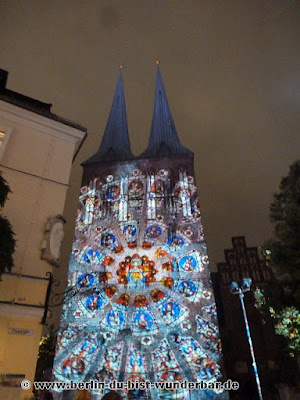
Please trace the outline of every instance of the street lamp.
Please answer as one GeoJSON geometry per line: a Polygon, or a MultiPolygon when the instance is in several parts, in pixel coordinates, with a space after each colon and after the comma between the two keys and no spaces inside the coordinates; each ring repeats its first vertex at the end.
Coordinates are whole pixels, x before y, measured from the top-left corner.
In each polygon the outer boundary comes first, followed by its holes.
{"type": "Polygon", "coordinates": [[[259,376],[258,374],[257,365],[255,358],[254,350],[252,341],[245,307],[244,302],[244,293],[250,290],[252,282],[252,278],[244,278],[241,285],[240,285],[236,282],[232,282],[230,286],[230,292],[233,294],[238,294],[241,303],[243,314],[246,330],[248,340],[252,359],[252,364],[256,381],[259,396],[260,400],[263,400],[259,376]]]}

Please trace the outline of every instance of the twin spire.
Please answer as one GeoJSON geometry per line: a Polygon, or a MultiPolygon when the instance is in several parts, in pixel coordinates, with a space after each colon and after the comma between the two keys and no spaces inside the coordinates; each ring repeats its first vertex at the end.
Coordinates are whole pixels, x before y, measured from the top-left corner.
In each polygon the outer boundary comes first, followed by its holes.
{"type": "MultiPolygon", "coordinates": [[[[138,158],[150,158],[168,156],[175,156],[187,154],[192,154],[192,152],[181,145],[175,127],[163,84],[159,66],[157,66],[155,97],[150,137],[148,147],[138,158]]],[[[120,161],[131,160],[135,158],[131,151],[128,132],[126,111],[122,71],[121,71],[118,81],[110,113],[101,144],[98,151],[83,164],[94,163],[104,161],[120,161]]]]}
{"type": "Polygon", "coordinates": [[[119,76],[115,93],[110,113],[105,130],[101,144],[97,152],[84,163],[84,164],[102,161],[124,161],[133,159],[134,157],[131,151],[128,131],[126,111],[122,70],[119,76]]]}

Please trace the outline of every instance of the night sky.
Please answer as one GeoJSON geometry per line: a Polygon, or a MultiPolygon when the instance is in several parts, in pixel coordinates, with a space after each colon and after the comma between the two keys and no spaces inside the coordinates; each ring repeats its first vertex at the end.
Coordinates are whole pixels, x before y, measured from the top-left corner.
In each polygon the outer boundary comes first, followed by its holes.
{"type": "Polygon", "coordinates": [[[80,164],[98,149],[109,113],[119,72],[119,65],[123,64],[128,123],[132,149],[137,156],[146,148],[149,137],[153,105],[156,66],[155,61],[159,59],[166,91],[176,127],[182,144],[195,152],[196,175],[204,226],[212,267],[223,260],[223,249],[231,246],[231,236],[245,235],[248,246],[260,246],[271,234],[272,228],[269,221],[269,205],[282,177],[288,173],[289,165],[300,156],[299,130],[300,76],[300,2],[284,0],[215,1],[211,0],[108,0],[71,1],[63,0],[1,0],[0,5],[0,68],[10,71],[7,88],[53,105],[52,112],[79,123],[88,129],[88,137],[74,162],[64,215],[68,221],[62,259],[66,262],[72,239],[76,207],[82,172],[80,164]]]}

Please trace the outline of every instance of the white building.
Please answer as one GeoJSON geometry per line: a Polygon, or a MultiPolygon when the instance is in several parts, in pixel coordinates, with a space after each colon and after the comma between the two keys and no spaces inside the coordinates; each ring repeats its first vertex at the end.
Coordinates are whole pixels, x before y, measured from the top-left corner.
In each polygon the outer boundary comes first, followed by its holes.
{"type": "Polygon", "coordinates": [[[19,382],[23,379],[33,381],[36,365],[39,342],[41,338],[45,299],[48,283],[47,272],[52,270],[52,265],[59,265],[59,257],[60,243],[63,237],[63,212],[66,194],[68,187],[72,162],[86,135],[86,129],[79,125],[59,117],[51,113],[51,104],[46,104],[7,89],[6,84],[8,73],[0,68],[0,170],[12,190],[2,212],[9,220],[15,233],[16,247],[13,272],[3,274],[0,284],[0,373],[2,377],[2,384],[0,388],[0,399],[27,399],[32,391],[20,390],[19,382]],[[48,224],[48,218],[52,218],[48,224]]]}

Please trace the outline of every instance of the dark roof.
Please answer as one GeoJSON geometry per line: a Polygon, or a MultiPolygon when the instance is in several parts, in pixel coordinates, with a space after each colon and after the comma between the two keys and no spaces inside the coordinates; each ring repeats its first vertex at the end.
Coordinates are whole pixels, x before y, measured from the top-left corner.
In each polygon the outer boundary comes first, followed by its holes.
{"type": "Polygon", "coordinates": [[[125,101],[122,71],[120,73],[110,113],[100,147],[96,153],[82,164],[94,163],[104,161],[124,161],[133,159],[134,157],[131,151],[128,130],[127,122],[125,101]]]}
{"type": "Polygon", "coordinates": [[[188,154],[194,154],[183,146],[182,146],[179,140],[170,109],[163,84],[159,66],[158,65],[157,71],[154,108],[149,143],[147,149],[138,158],[148,158],[168,156],[174,156],[188,154]]]}
{"type": "Polygon", "coordinates": [[[77,129],[81,131],[86,132],[87,129],[76,123],[56,115],[51,112],[52,104],[42,102],[38,100],[25,96],[21,94],[8,89],[6,87],[7,80],[8,76],[8,72],[0,68],[0,99],[6,102],[17,106],[45,117],[77,129]]]}

